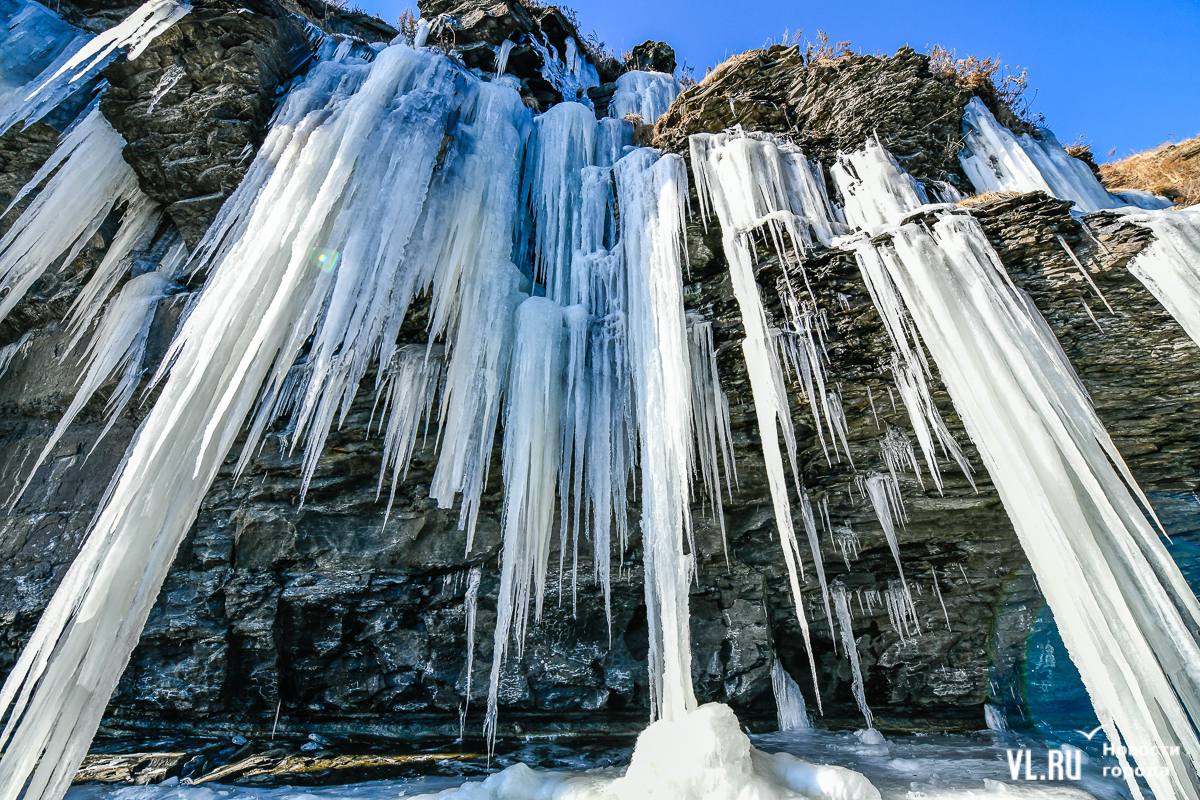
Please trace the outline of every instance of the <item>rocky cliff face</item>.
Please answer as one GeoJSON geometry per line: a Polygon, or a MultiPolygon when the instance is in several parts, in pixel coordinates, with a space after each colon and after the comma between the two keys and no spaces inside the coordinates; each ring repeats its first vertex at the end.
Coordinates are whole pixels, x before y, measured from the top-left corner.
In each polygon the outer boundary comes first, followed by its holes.
{"type": "MultiPolygon", "coordinates": [[[[298,505],[300,460],[286,452],[282,431],[271,438],[239,481],[226,469],[213,487],[181,551],[107,717],[107,731],[225,733],[269,730],[277,714],[280,731],[446,738],[456,736],[467,687],[464,597],[470,568],[483,570],[468,730],[478,730],[491,654],[501,486],[493,468],[474,548],[464,553],[456,512],[437,509],[427,494],[434,460],[431,440],[423,444],[387,522],[376,496],[381,442],[368,432],[372,408],[365,397],[329,442],[303,508],[298,505]]],[[[986,196],[969,202],[1014,279],[1051,323],[1138,479],[1151,493],[1193,489],[1197,468],[1191,427],[1200,393],[1200,352],[1124,266],[1149,241],[1146,231],[1104,213],[1079,221],[1058,200],[1027,194],[986,196]],[[1072,249],[1114,309],[1110,315],[1085,281],[1064,246],[1072,249]]],[[[910,517],[899,546],[916,598],[923,636],[902,642],[881,607],[855,618],[870,700],[882,728],[981,727],[982,705],[1022,676],[1025,632],[1041,601],[1014,534],[943,390],[934,397],[976,469],[974,487],[948,464],[944,494],[903,476],[910,517]]],[[[144,189],[193,243],[243,174],[281,92],[309,55],[304,9],[261,0],[248,7],[198,0],[192,13],[136,61],[111,66],[102,111],[129,142],[125,155],[144,189]]],[[[702,565],[692,596],[693,675],[702,700],[724,700],[758,724],[774,716],[768,671],[776,653],[815,705],[779,554],[739,340],[741,333],[717,230],[690,227],[688,305],[714,321],[722,383],[730,398],[739,483],[725,507],[730,562],[724,560],[718,525],[703,507],[694,508],[702,565]]],[[[888,57],[845,55],[813,60],[794,48],[777,47],[736,56],[682,95],[654,131],[656,145],[685,152],[687,134],[734,126],[789,135],[822,162],[876,134],[917,177],[968,187],[954,154],[967,92],[909,49],[888,57]]],[[[615,581],[611,638],[588,562],[581,563],[577,608],[569,584],[551,587],[560,598],[504,673],[501,697],[504,732],[633,732],[647,719],[646,620],[636,535],[615,581]]],[[[145,406],[138,404],[88,456],[103,419],[99,398],[64,438],[27,493],[0,521],[0,673],[8,669],[72,557],[145,406]]],[[[0,468],[5,493],[19,482],[73,393],[73,368],[58,361],[66,340],[57,320],[112,235],[105,227],[89,249],[61,273],[46,277],[0,331],[0,346],[30,336],[0,381],[0,468]]],[[[888,399],[886,336],[852,259],[839,251],[816,251],[802,265],[828,318],[829,377],[841,387],[855,469],[880,468],[879,438],[889,425],[908,426],[888,399]]],[[[826,569],[851,590],[885,589],[897,575],[870,505],[849,495],[850,463],[827,463],[804,405],[793,400],[805,482],[860,539],[856,558],[822,541],[826,569]]],[[[421,9],[446,21],[433,35],[471,66],[494,71],[495,46],[522,33],[543,35],[559,49],[577,30],[561,11],[510,4],[430,2],[421,9]]],[[[835,653],[811,570],[805,586],[827,725],[856,725],[848,667],[835,653]]],[[[37,126],[0,139],[0,200],[15,191],[52,149],[54,130],[37,126]]],[[[541,78],[534,52],[515,49],[508,61],[530,103],[540,108],[563,99],[541,78]]],[[[183,296],[159,307],[150,360],[160,358],[183,308],[183,296]]],[[[777,281],[798,278],[763,251],[757,279],[777,313],[777,281]]],[[[633,55],[666,68],[663,48],[647,45],[633,55]]],[[[75,5],[75,12],[101,26],[109,12],[75,5]]],[[[601,63],[599,98],[621,67],[601,63]]],[[[338,16],[336,26],[370,34],[368,22],[338,16]]]]}

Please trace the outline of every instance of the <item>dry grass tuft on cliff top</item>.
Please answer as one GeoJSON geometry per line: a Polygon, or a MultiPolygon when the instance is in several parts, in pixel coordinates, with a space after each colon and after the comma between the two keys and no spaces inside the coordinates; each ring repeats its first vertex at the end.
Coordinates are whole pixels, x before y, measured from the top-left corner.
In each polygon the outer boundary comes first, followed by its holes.
{"type": "Polygon", "coordinates": [[[1101,177],[1109,191],[1132,189],[1147,191],[1164,196],[1181,206],[1200,203],[1200,136],[1177,143],[1167,143],[1153,149],[1113,162],[1099,166],[1101,177]]]}

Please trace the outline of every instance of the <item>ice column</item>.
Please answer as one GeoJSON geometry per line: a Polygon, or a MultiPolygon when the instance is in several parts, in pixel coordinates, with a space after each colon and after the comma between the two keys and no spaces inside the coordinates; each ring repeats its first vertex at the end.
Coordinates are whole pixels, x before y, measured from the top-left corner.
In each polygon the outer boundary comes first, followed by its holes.
{"type": "Polygon", "coordinates": [[[697,706],[691,683],[691,656],[688,611],[689,562],[683,551],[684,537],[690,537],[689,468],[691,461],[691,381],[688,338],[682,296],[682,274],[688,185],[684,160],[676,155],[659,156],[658,152],[644,147],[625,156],[615,167],[621,225],[621,242],[627,273],[628,298],[627,325],[629,367],[635,400],[641,475],[641,524],[643,539],[644,578],[649,632],[652,712],[655,718],[668,720],[680,717],[697,706]]]}
{"type": "Polygon", "coordinates": [[[777,658],[772,661],[771,678],[773,693],[776,703],[776,713],[778,729],[783,731],[808,729],[812,727],[804,698],[799,687],[777,658]]]}

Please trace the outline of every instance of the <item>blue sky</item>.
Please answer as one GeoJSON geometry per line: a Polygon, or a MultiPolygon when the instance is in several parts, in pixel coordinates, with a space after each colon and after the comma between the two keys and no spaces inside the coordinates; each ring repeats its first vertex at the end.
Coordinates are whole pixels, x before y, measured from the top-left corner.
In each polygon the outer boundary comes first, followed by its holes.
{"type": "MultiPolygon", "coordinates": [[[[857,51],[889,53],[906,44],[922,51],[937,43],[966,55],[995,56],[1029,70],[1033,105],[1065,144],[1080,139],[1091,144],[1099,160],[1200,134],[1200,0],[1072,0],[962,0],[958,2],[887,2],[883,0],[721,0],[577,0],[567,3],[577,10],[584,32],[593,31],[618,54],[648,37],[672,43],[682,61],[694,66],[697,76],[729,55],[782,39],[785,31],[813,36],[821,28],[835,41],[849,40],[857,51]]],[[[414,4],[405,0],[361,0],[364,9],[394,22],[401,10],[414,4]]]]}

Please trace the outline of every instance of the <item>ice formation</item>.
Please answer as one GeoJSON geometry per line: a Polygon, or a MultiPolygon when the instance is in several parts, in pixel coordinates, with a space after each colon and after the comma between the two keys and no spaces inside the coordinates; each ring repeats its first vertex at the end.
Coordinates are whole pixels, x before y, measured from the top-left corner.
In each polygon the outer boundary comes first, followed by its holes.
{"type": "Polygon", "coordinates": [[[864,680],[855,637],[853,630],[852,616],[845,587],[838,585],[833,589],[833,601],[843,648],[851,667],[853,696],[869,730],[873,730],[873,714],[866,700],[864,680]]]}
{"type": "Polygon", "coordinates": [[[830,169],[830,174],[843,199],[843,210],[846,221],[851,227],[873,234],[900,221],[904,216],[928,202],[924,188],[901,168],[893,156],[876,140],[868,140],[863,150],[849,153],[840,153],[837,161],[830,169]]]}
{"type": "Polygon", "coordinates": [[[1149,247],[1129,264],[1129,271],[1142,282],[1183,328],[1193,341],[1200,345],[1200,205],[1177,211],[1154,212],[1129,218],[1151,228],[1156,237],[1149,247]]]}
{"type": "Polygon", "coordinates": [[[49,68],[56,69],[88,41],[87,35],[41,4],[32,0],[3,0],[0,4],[0,27],[6,30],[3,47],[0,51],[0,122],[0,132],[11,126],[19,116],[24,106],[29,89],[28,84],[49,68]]]}
{"type": "MultiPolygon", "coordinates": [[[[159,302],[173,286],[173,270],[181,260],[168,255],[159,269],[144,273],[129,280],[107,306],[87,345],[77,359],[82,371],[76,393],[32,466],[24,485],[12,500],[13,504],[28,486],[38,468],[52,452],[63,435],[98,390],[111,379],[117,379],[105,405],[105,421],[88,454],[109,431],[133,398],[144,371],[143,364],[150,331],[159,302]]],[[[62,360],[66,361],[72,354],[85,331],[81,329],[65,350],[62,360]]]]}
{"type": "MultiPolygon", "coordinates": [[[[86,748],[173,558],[203,496],[263,390],[263,408],[293,408],[298,420],[330,420],[353,399],[355,384],[375,354],[388,361],[406,298],[429,281],[420,274],[442,247],[410,248],[425,206],[468,191],[449,176],[433,174],[449,125],[468,140],[486,102],[477,82],[440,56],[395,45],[382,51],[372,65],[356,60],[322,63],[287,100],[242,191],[232,197],[214,243],[209,281],[170,348],[157,402],[141,426],[85,542],[0,695],[8,722],[0,738],[6,750],[0,764],[0,798],[14,798],[28,779],[25,799],[61,796],[86,748]],[[312,337],[303,372],[312,383],[287,380],[300,347],[312,337]],[[414,189],[410,194],[381,191],[398,181],[414,189]],[[298,390],[281,405],[284,387],[298,390]]],[[[253,451],[265,425],[256,418],[246,450],[253,451]]],[[[490,119],[480,126],[485,136],[502,121],[490,119]]],[[[512,95],[512,106],[525,115],[515,91],[497,86],[512,95]]]]}
{"type": "Polygon", "coordinates": [[[771,681],[773,693],[776,703],[776,714],[778,729],[783,731],[808,729],[812,727],[803,695],[799,687],[777,658],[772,661],[771,672],[771,681]]]}
{"type": "MultiPolygon", "coordinates": [[[[63,138],[49,159],[17,194],[4,213],[8,213],[28,195],[36,191],[33,199],[0,240],[0,321],[7,316],[36,281],[53,265],[70,265],[112,211],[124,203],[131,206],[127,216],[138,231],[143,228],[142,209],[148,208],[133,171],[122,158],[123,139],[102,116],[97,108],[92,108],[63,138]]],[[[116,269],[123,254],[115,253],[104,262],[116,269]]],[[[97,290],[94,300],[102,299],[97,290]]]]}
{"type": "Polygon", "coordinates": [[[619,76],[616,82],[616,89],[609,106],[610,115],[618,119],[624,119],[630,115],[638,117],[643,124],[652,125],[665,113],[682,89],[680,82],[672,75],[666,73],[651,71],[632,70],[619,76]]]}
{"type": "Polygon", "coordinates": [[[1071,201],[1084,213],[1144,203],[1152,208],[1162,207],[1159,200],[1135,196],[1121,197],[1109,194],[1086,163],[1069,155],[1049,130],[1039,128],[1037,136],[1026,133],[1017,135],[999,123],[980,99],[975,97],[968,102],[963,118],[964,148],[958,155],[964,171],[978,192],[1011,191],[1019,192],[1042,191],[1052,196],[1071,201]]]}
{"type": "Polygon", "coordinates": [[[644,147],[629,154],[616,164],[615,172],[621,223],[621,242],[627,273],[628,304],[626,313],[630,371],[638,427],[644,579],[650,642],[649,655],[652,717],[668,722],[682,717],[697,706],[691,683],[691,653],[688,614],[689,563],[683,552],[683,536],[691,537],[689,472],[692,461],[691,368],[682,294],[685,223],[688,185],[684,160],[675,154],[659,157],[658,152],[644,147]]]}
{"type": "Polygon", "coordinates": [[[796,260],[814,242],[829,244],[839,226],[835,219],[818,168],[800,152],[783,148],[770,138],[746,136],[737,131],[723,134],[699,134],[691,136],[689,144],[703,219],[717,218],[723,232],[723,247],[746,334],[742,346],[750,381],[777,528],[797,615],[808,653],[813,682],[816,687],[816,668],[801,596],[799,551],[790,505],[785,455],[798,491],[800,491],[795,437],[775,329],[769,324],[753,270],[753,235],[761,229],[782,259],[796,260]]]}
{"type": "MultiPolygon", "coordinates": [[[[190,11],[190,5],[173,0],[148,0],[119,23],[86,41],[79,34],[66,44],[58,58],[21,86],[13,86],[0,95],[0,135],[19,122],[29,125],[41,119],[60,105],[76,91],[88,85],[112,59],[119,50],[124,50],[128,59],[134,60],[160,35],[190,11]]],[[[43,15],[33,11],[26,11],[16,17],[17,24],[28,29],[29,43],[19,42],[17,53],[23,52],[27,46],[34,60],[39,50],[46,47],[45,39],[49,38],[56,47],[65,37],[60,23],[50,23],[43,15]]],[[[11,40],[5,40],[6,52],[11,40]]]]}
{"type": "Polygon", "coordinates": [[[500,674],[511,641],[520,655],[531,615],[536,621],[541,619],[555,516],[555,495],[562,452],[560,438],[563,392],[562,379],[565,355],[562,306],[545,297],[529,297],[518,308],[515,322],[516,336],[507,391],[503,452],[504,504],[501,523],[503,544],[487,716],[484,730],[489,738],[495,738],[500,674]]]}
{"type": "Polygon", "coordinates": [[[930,228],[915,224],[901,226],[863,274],[876,288],[889,281],[895,286],[932,356],[1008,512],[1072,656],[1110,741],[1132,747],[1156,797],[1199,797],[1200,742],[1193,722],[1200,718],[1200,646],[1196,638],[1200,606],[1145,515],[1150,507],[1095,413],[1084,390],[1045,321],[1012,284],[978,224],[967,215],[945,215],[930,228]]]}
{"type": "MultiPolygon", "coordinates": [[[[245,470],[271,429],[303,456],[303,489],[316,472],[328,433],[346,419],[373,370],[374,425],[385,439],[379,486],[402,481],[419,438],[432,427],[437,459],[430,494],[444,509],[455,505],[469,554],[497,433],[503,420],[500,584],[485,730],[494,737],[504,657],[542,613],[557,527],[560,581],[577,591],[580,542],[591,536],[594,575],[610,613],[611,548],[627,549],[628,488],[637,467],[653,717],[624,776],[539,774],[518,766],[446,795],[467,798],[532,797],[878,798],[879,792],[859,774],[753,750],[728,707],[697,705],[691,683],[687,592],[699,560],[689,517],[694,478],[720,519],[721,494],[735,479],[726,399],[717,376],[710,323],[684,312],[682,277],[688,182],[682,158],[632,146],[628,113],[652,123],[680,90],[671,75],[631,72],[620,79],[609,119],[596,120],[585,93],[599,75],[569,36],[563,53],[538,40],[545,75],[567,100],[534,119],[509,78],[482,80],[438,53],[405,45],[320,47],[318,63],[289,93],[260,152],[189,263],[208,275],[153,383],[160,393],[131,445],[79,554],[0,693],[0,800],[60,797],[81,759],[203,495],[249,423],[236,469],[245,470]],[[401,332],[414,298],[430,297],[428,341],[404,341],[401,332]]],[[[890,369],[917,440],[889,427],[879,444],[886,473],[859,475],[857,491],[875,509],[900,575],[885,591],[864,594],[871,608],[884,607],[903,644],[921,631],[896,538],[904,513],[898,474],[927,472],[940,490],[939,456],[971,471],[931,398],[928,348],[1014,522],[1042,585],[1111,740],[1139,747],[1158,796],[1197,797],[1200,609],[1142,513],[1148,508],[1043,320],[1011,285],[976,222],[927,203],[956,200],[952,187],[922,188],[876,140],[830,167],[842,203],[831,203],[821,167],[779,139],[737,131],[692,136],[690,147],[703,222],[717,221],[746,335],[742,341],[781,549],[814,683],[817,677],[801,590],[803,563],[792,507],[798,507],[828,622],[851,664],[854,694],[876,745],[845,587],[828,585],[819,545],[823,529],[849,562],[859,549],[857,534],[831,522],[825,497],[814,502],[800,480],[788,380],[806,397],[827,460],[852,460],[840,388],[826,378],[828,310],[818,308],[800,261],[816,245],[852,249],[894,348],[890,369]],[[779,258],[782,324],[769,317],[754,272],[763,243],[779,258]],[[904,220],[917,210],[941,214],[931,228],[904,220]]],[[[92,108],[17,199],[41,189],[0,243],[0,320],[55,261],[69,262],[113,210],[123,209],[122,228],[68,318],[72,349],[90,329],[80,389],[55,438],[107,378],[118,376],[107,425],[133,396],[155,306],[181,268],[181,254],[121,285],[128,255],[156,230],[159,216],[121,159],[122,140],[92,108]]],[[[9,15],[24,50],[65,54],[0,86],[6,122],[36,119],[89,79],[122,47],[134,57],[189,8],[170,0],[151,0],[118,26],[84,44],[26,9],[9,15]]],[[[1123,205],[1050,138],[1014,137],[974,100],[967,111],[964,167],[979,189],[1037,188],[1070,197],[1083,210],[1123,205]]],[[[1152,219],[1159,241],[1133,268],[1152,290],[1175,301],[1193,292],[1194,230],[1152,219]]],[[[797,727],[805,714],[799,689],[776,661],[772,671],[782,727],[797,727]]],[[[465,591],[469,698],[480,572],[475,568],[465,591]]],[[[1200,314],[1162,300],[1191,334],[1200,314]]]]}

